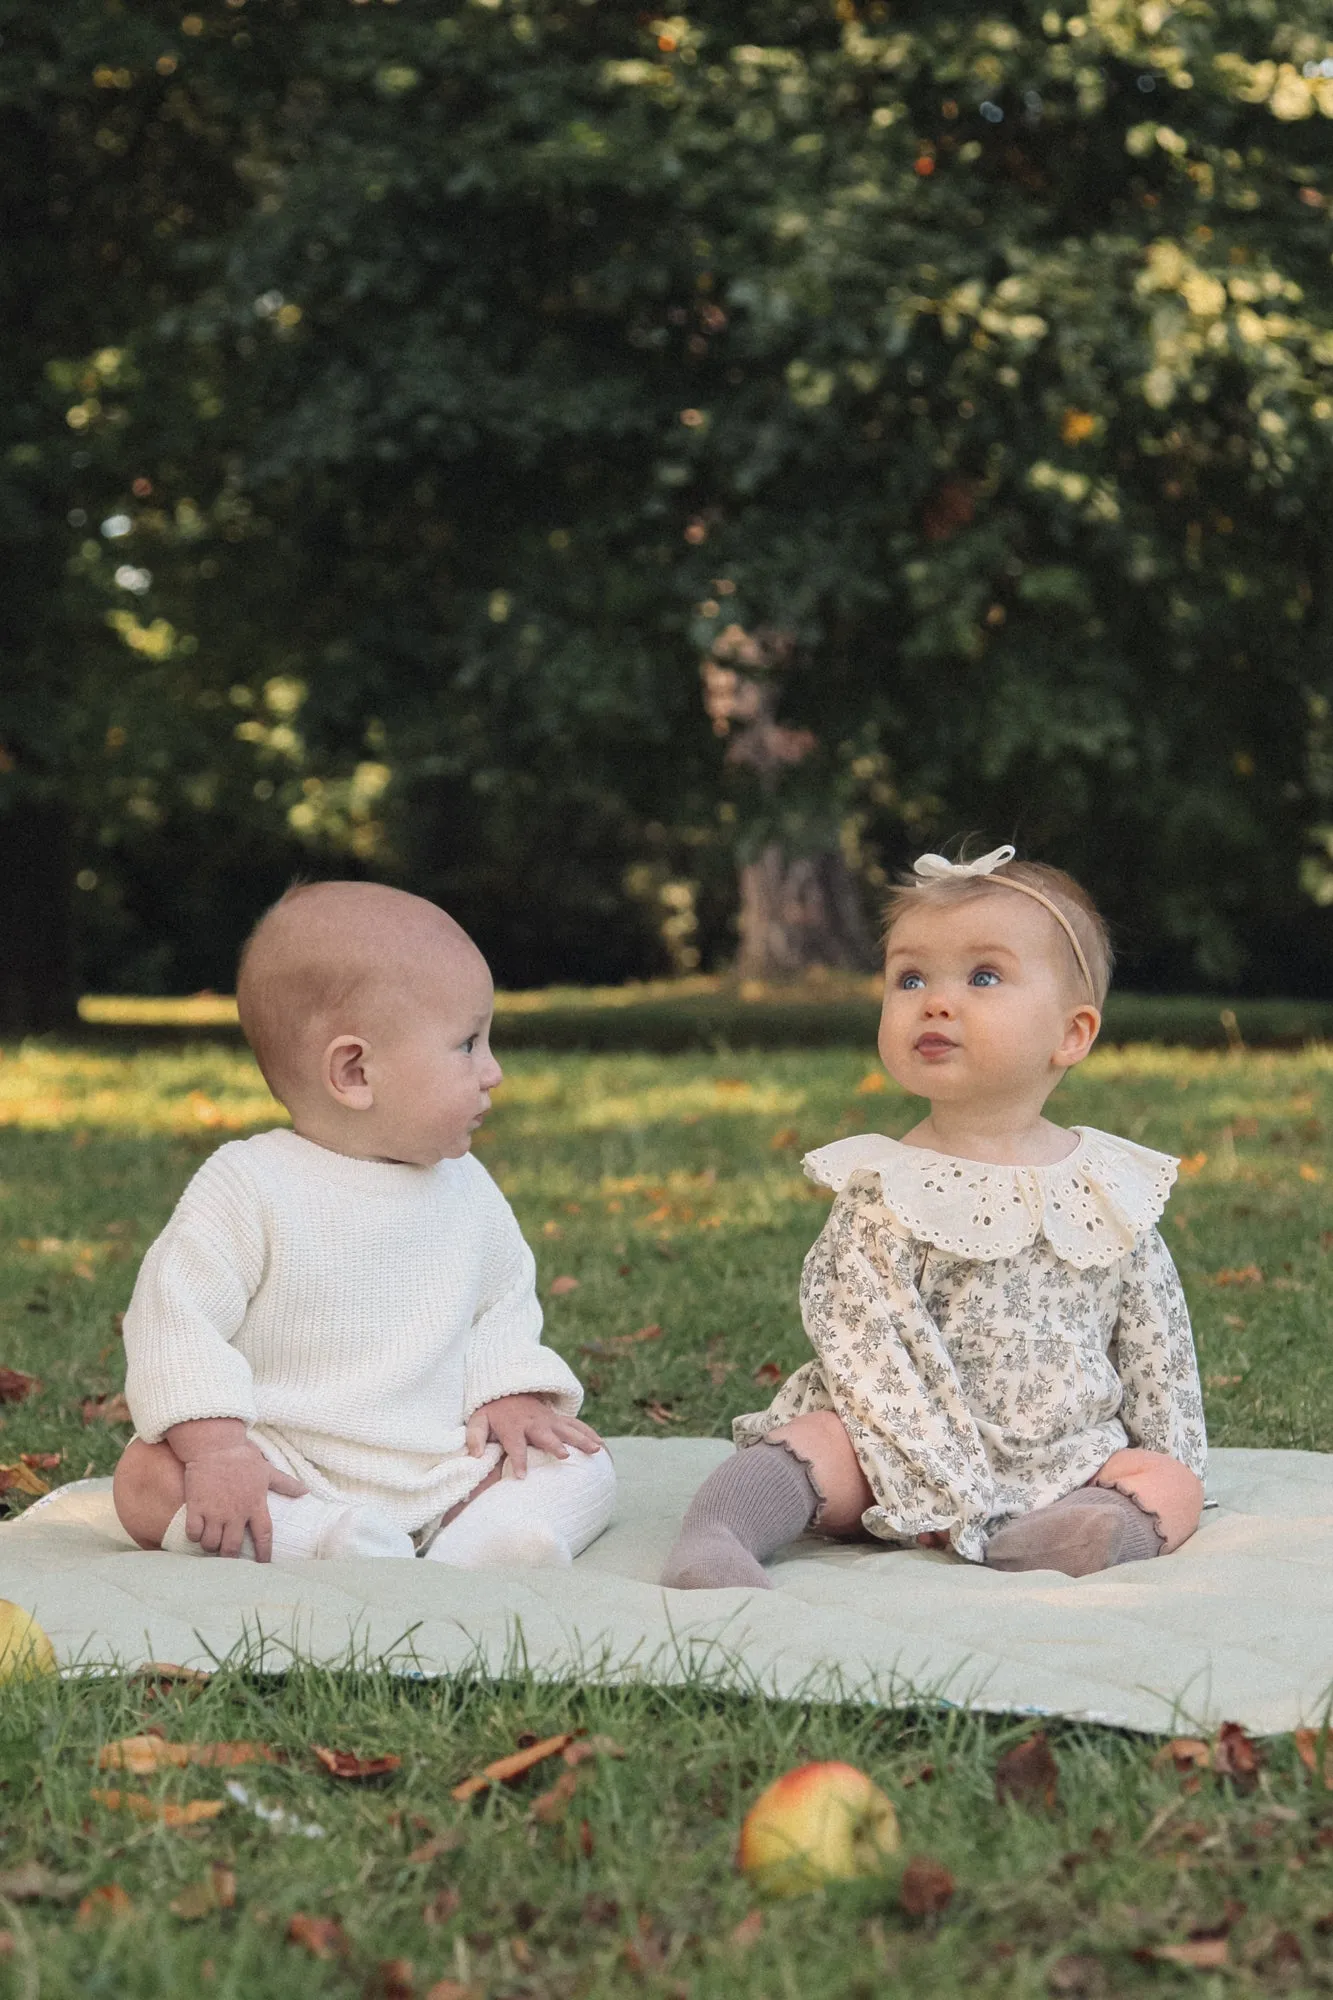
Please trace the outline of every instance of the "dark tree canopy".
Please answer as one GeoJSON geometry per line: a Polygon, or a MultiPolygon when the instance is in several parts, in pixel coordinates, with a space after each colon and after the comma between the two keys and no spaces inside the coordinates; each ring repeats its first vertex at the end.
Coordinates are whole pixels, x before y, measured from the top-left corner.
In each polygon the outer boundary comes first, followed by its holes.
{"type": "Polygon", "coordinates": [[[736,867],[842,855],[866,897],[917,847],[970,828],[1072,867],[1106,903],[1138,983],[1314,989],[1333,971],[1330,552],[1333,542],[1333,49],[1321,0],[1093,0],[1088,8],[719,1],[696,17],[642,18],[605,0],[214,0],[198,9],[1,5],[6,325],[18,361],[0,478],[0,531],[17,585],[6,606],[0,812],[64,816],[42,850],[92,888],[73,892],[88,977],[217,985],[254,906],[297,865],[380,871],[442,898],[474,929],[506,980],[618,976],[733,954],[736,867]]]}

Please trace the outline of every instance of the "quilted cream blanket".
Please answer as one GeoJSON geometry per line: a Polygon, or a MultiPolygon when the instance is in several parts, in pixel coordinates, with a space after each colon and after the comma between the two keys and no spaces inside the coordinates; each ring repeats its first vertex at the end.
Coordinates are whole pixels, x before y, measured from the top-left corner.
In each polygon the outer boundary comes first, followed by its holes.
{"type": "Polygon", "coordinates": [[[691,1680],[769,1693],[910,1704],[925,1701],[1088,1719],[1150,1732],[1236,1721],[1261,1734],[1321,1721],[1333,1679],[1333,1455],[1224,1449],[1212,1454],[1209,1509],[1199,1534],[1177,1555],[1084,1578],[990,1573],[939,1553],[802,1540],[772,1565],[773,1591],[666,1592],[655,1581],[692,1491],[730,1447],[720,1439],[611,1439],[621,1490],[615,1524],[572,1568],[471,1573],[418,1562],[245,1563],[142,1553],[118,1529],[106,1479],[60,1488],[0,1532],[0,1594],[36,1614],[66,1670],[128,1668],[154,1660],[202,1667],[230,1657],[276,1670],[293,1657],[325,1664],[382,1662],[392,1670],[437,1675],[473,1670],[499,1674],[521,1665],[543,1677],[670,1683],[691,1680]]]}

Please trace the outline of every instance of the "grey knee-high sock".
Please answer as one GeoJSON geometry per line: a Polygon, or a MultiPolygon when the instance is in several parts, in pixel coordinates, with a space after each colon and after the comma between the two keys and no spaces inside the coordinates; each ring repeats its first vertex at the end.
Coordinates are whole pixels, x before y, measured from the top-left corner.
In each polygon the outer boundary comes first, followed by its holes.
{"type": "Polygon", "coordinates": [[[1004,1571],[1054,1570],[1072,1576],[1082,1576],[1125,1563],[1157,1557],[1163,1545],[1153,1517],[1128,1496],[1114,1489],[1091,1486],[1079,1489],[1056,1502],[1010,1521],[987,1541],[985,1565],[1004,1571]]]}
{"type": "Polygon", "coordinates": [[[662,1576],[662,1583],[671,1588],[773,1587],[761,1563],[796,1537],[811,1523],[821,1501],[803,1461],[783,1444],[762,1443],[737,1452],[712,1473],[692,1500],[662,1576]]]}

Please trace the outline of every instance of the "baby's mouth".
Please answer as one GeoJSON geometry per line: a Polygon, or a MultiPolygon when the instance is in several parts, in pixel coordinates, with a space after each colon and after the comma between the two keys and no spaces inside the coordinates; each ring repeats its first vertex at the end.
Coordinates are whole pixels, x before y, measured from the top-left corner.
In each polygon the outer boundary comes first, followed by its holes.
{"type": "Polygon", "coordinates": [[[914,1044],[915,1052],[926,1058],[942,1055],[959,1046],[947,1037],[932,1032],[920,1036],[914,1044]]]}

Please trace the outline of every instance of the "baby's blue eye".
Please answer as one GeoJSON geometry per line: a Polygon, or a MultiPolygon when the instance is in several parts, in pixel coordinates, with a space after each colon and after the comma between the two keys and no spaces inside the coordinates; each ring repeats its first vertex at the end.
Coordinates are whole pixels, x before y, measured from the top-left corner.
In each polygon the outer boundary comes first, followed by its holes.
{"type": "Polygon", "coordinates": [[[924,990],[925,982],[923,976],[916,972],[909,972],[902,975],[900,981],[900,989],[905,990],[924,990]]]}
{"type": "Polygon", "coordinates": [[[479,1038],[475,1035],[467,1038],[461,1046],[463,1053],[470,1055],[474,1052],[477,1042],[479,1038]]]}
{"type": "Polygon", "coordinates": [[[989,987],[1000,984],[999,974],[988,968],[980,968],[970,976],[969,984],[980,987],[989,987]]]}

